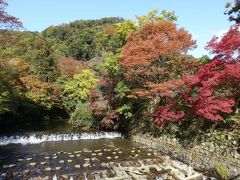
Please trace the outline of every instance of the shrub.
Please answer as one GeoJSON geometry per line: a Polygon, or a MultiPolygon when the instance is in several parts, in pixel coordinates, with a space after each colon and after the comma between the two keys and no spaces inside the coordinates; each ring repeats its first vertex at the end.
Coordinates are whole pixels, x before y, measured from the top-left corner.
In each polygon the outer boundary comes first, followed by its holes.
{"type": "Polygon", "coordinates": [[[84,129],[88,129],[92,127],[94,122],[94,120],[92,116],[92,112],[90,111],[87,103],[78,103],[75,110],[71,115],[70,119],[70,123],[75,127],[80,127],[84,129]]]}

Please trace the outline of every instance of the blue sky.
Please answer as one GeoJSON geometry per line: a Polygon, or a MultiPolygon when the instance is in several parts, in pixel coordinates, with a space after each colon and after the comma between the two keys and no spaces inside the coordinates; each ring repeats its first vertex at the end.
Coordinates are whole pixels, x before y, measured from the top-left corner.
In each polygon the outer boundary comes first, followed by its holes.
{"type": "Polygon", "coordinates": [[[226,31],[231,24],[227,19],[227,15],[224,15],[226,0],[8,0],[9,6],[7,10],[10,14],[20,18],[26,28],[32,31],[41,31],[51,25],[57,25],[81,19],[98,19],[104,17],[114,17],[119,16],[128,19],[135,19],[135,15],[144,15],[152,9],[160,9],[158,10],[166,9],[170,11],[174,10],[178,18],[177,24],[181,27],[183,27],[190,32],[197,41],[198,47],[190,53],[197,57],[208,54],[203,48],[213,35],[219,35],[226,31]]]}

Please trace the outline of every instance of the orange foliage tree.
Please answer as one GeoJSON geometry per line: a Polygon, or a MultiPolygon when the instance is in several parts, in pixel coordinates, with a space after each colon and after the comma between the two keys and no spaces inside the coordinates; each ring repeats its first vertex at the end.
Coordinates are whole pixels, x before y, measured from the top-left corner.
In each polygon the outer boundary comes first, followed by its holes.
{"type": "Polygon", "coordinates": [[[20,78],[21,84],[23,86],[20,87],[22,92],[25,92],[26,97],[27,97],[32,101],[40,105],[44,108],[48,110],[51,110],[55,108],[61,108],[60,89],[52,84],[41,81],[37,76],[33,75],[27,75],[29,76],[22,77],[20,78]]]}
{"type": "Polygon", "coordinates": [[[195,41],[192,40],[192,35],[182,28],[177,28],[176,24],[161,19],[161,21],[144,25],[139,31],[133,33],[128,37],[126,45],[123,48],[121,56],[121,65],[125,70],[124,74],[128,81],[132,90],[130,97],[145,97],[156,100],[164,96],[173,96],[174,90],[173,92],[174,87],[182,85],[182,81],[178,80],[182,74],[186,73],[196,65],[187,55],[187,51],[195,47],[195,41]]]}
{"type": "Polygon", "coordinates": [[[74,60],[73,58],[69,57],[62,57],[62,58],[58,60],[57,66],[59,71],[60,71],[60,74],[65,75],[71,77],[72,77],[76,74],[81,73],[79,72],[83,69],[86,69],[88,66],[82,61],[74,60]]]}

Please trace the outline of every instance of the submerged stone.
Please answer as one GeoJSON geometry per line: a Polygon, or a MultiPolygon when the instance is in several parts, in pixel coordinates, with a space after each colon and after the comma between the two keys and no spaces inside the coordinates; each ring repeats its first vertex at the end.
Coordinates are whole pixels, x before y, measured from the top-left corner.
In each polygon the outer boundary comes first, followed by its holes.
{"type": "Polygon", "coordinates": [[[13,176],[15,176],[19,175],[19,172],[15,172],[14,171],[13,176]]]}
{"type": "Polygon", "coordinates": [[[92,153],[92,150],[84,149],[83,152],[86,153],[92,153]]]}
{"type": "Polygon", "coordinates": [[[92,166],[89,164],[91,163],[86,163],[82,165],[84,168],[92,166]]]}
{"type": "Polygon", "coordinates": [[[16,164],[12,164],[8,165],[8,168],[11,168],[16,167],[16,164]]]}
{"type": "Polygon", "coordinates": [[[3,165],[4,170],[5,169],[9,167],[8,165],[3,165]]]}
{"type": "Polygon", "coordinates": [[[62,163],[60,164],[64,163],[64,160],[60,160],[59,163],[62,163]]]}
{"type": "Polygon", "coordinates": [[[70,159],[66,161],[68,162],[69,163],[73,162],[74,161],[70,159]]]}
{"type": "Polygon", "coordinates": [[[46,162],[42,162],[39,164],[44,165],[46,164],[46,162]]]}
{"type": "Polygon", "coordinates": [[[23,171],[24,176],[25,175],[29,174],[30,170],[28,169],[27,169],[23,171]]]}
{"type": "Polygon", "coordinates": [[[82,167],[78,164],[73,166],[78,169],[82,167]]]}
{"type": "Polygon", "coordinates": [[[57,170],[57,171],[62,169],[62,167],[56,167],[55,170],[57,170]]]}
{"type": "Polygon", "coordinates": [[[103,167],[107,167],[108,164],[106,163],[101,163],[102,168],[103,167]]]}
{"type": "Polygon", "coordinates": [[[47,167],[46,166],[45,171],[51,171],[53,169],[51,167],[47,167]]]}
{"type": "Polygon", "coordinates": [[[68,175],[62,175],[60,176],[64,179],[68,179],[68,175]]]}
{"type": "Polygon", "coordinates": [[[94,161],[98,161],[98,158],[94,157],[90,160],[94,161]]]}
{"type": "Polygon", "coordinates": [[[36,167],[36,162],[32,162],[31,164],[30,162],[30,166],[34,167],[35,165],[36,167]]]}

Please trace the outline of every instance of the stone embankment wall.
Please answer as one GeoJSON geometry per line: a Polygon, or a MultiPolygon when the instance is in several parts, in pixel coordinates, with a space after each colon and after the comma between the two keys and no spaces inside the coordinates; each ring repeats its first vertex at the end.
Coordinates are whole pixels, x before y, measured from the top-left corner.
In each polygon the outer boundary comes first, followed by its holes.
{"type": "Polygon", "coordinates": [[[227,146],[216,146],[213,144],[204,142],[190,148],[184,147],[180,141],[176,138],[171,138],[166,136],[156,137],[149,135],[138,134],[131,137],[132,141],[142,144],[148,147],[156,149],[165,155],[169,155],[172,158],[180,161],[191,166],[195,169],[199,171],[203,171],[215,168],[216,164],[220,164],[226,167],[229,171],[232,177],[236,177],[236,176],[240,175],[240,156],[235,147],[230,148],[226,145],[227,146]]]}

